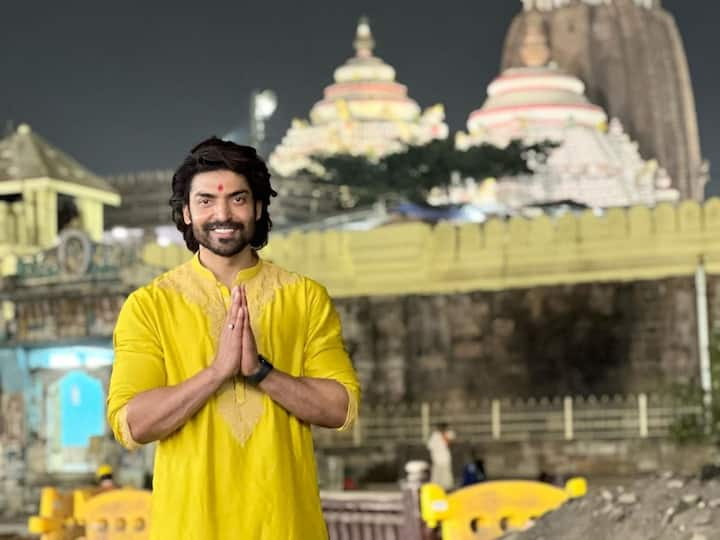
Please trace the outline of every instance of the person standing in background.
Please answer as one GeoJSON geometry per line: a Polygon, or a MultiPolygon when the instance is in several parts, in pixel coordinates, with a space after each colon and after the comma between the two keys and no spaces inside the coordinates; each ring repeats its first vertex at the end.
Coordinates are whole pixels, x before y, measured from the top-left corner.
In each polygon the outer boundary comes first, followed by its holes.
{"type": "Polygon", "coordinates": [[[431,471],[431,482],[438,484],[446,490],[452,489],[455,484],[453,476],[452,461],[450,446],[455,437],[454,432],[449,429],[449,425],[443,422],[436,425],[427,443],[427,447],[430,452],[432,464],[431,471]]]}

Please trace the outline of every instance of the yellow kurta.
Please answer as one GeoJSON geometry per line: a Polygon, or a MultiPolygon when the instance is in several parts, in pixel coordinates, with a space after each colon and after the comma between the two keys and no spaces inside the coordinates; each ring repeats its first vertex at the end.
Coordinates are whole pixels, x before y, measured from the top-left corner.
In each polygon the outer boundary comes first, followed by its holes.
{"type": "MultiPolygon", "coordinates": [[[[267,540],[311,540],[328,538],[321,512],[310,426],[294,417],[259,390],[239,378],[227,382],[182,428],[158,444],[155,462],[151,538],[157,540],[217,540],[230,539],[267,540]]],[[[177,385],[212,364],[230,300],[230,291],[202,266],[197,255],[188,262],[172,270],[130,295],[121,311],[114,334],[115,357],[108,398],[108,419],[117,439],[130,448],[134,446],[126,421],[126,403],[136,394],[156,387],[177,385]]],[[[239,272],[235,282],[246,286],[251,322],[259,351],[280,370],[291,375],[334,379],[346,387],[350,400],[345,430],[356,417],[360,385],[343,346],[339,319],[324,288],[311,280],[261,260],[253,267],[239,272]]]]}

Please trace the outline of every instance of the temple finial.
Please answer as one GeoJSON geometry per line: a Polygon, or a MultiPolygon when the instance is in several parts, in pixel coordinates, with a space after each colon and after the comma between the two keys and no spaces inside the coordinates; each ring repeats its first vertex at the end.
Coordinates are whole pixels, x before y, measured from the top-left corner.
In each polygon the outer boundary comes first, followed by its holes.
{"type": "Polygon", "coordinates": [[[371,31],[368,17],[362,16],[359,20],[356,32],[356,36],[353,44],[356,51],[356,55],[360,57],[371,57],[375,44],[371,31]]]}
{"type": "Polygon", "coordinates": [[[525,35],[520,53],[524,65],[528,67],[538,67],[547,65],[550,59],[550,53],[544,28],[542,15],[538,11],[534,10],[527,13],[525,35]]]}

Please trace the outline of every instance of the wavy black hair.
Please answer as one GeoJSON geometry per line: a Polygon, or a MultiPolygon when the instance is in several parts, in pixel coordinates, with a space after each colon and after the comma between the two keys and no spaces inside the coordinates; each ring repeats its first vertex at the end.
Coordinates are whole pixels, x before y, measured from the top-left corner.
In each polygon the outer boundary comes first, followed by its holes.
{"type": "Polygon", "coordinates": [[[229,170],[246,177],[254,200],[262,202],[262,214],[255,224],[255,233],[250,243],[253,248],[258,249],[266,246],[272,223],[268,210],[271,197],[277,196],[270,183],[270,175],[266,165],[253,147],[240,145],[213,136],[196,145],[190,152],[173,176],[172,183],[172,195],[169,201],[172,211],[172,218],[177,228],[183,235],[187,248],[193,252],[198,252],[199,244],[193,235],[192,226],[185,223],[183,215],[183,207],[189,204],[189,195],[193,178],[199,173],[217,170],[229,170]]]}

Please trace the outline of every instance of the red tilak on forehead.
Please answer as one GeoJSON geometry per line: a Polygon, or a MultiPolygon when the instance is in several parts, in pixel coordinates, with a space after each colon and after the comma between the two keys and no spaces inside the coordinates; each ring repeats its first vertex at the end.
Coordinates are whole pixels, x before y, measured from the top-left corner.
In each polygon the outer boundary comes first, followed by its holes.
{"type": "Polygon", "coordinates": [[[219,192],[221,192],[225,189],[224,188],[223,184],[218,184],[217,188],[219,192]]]}

